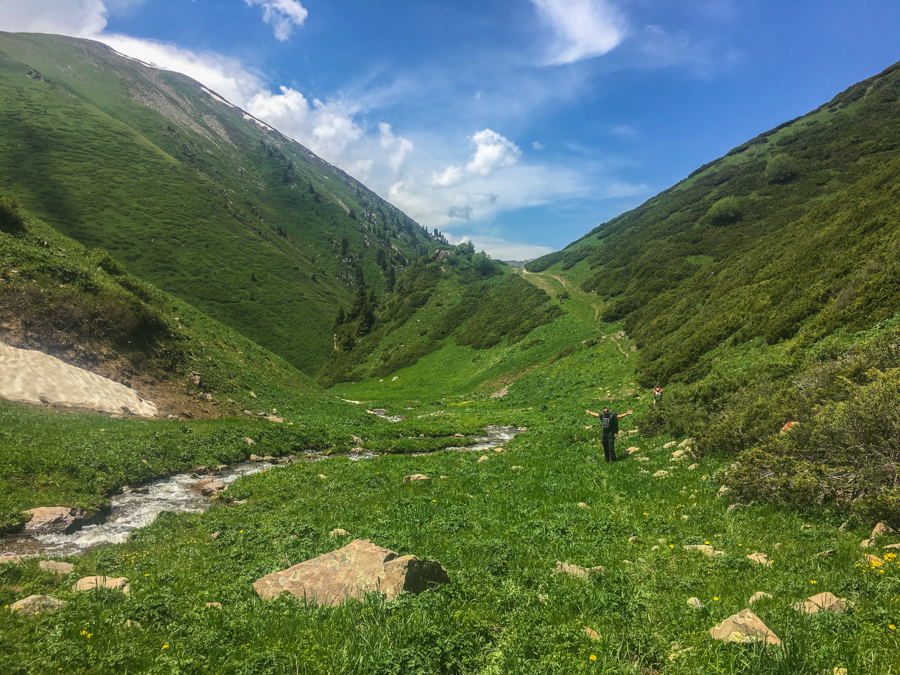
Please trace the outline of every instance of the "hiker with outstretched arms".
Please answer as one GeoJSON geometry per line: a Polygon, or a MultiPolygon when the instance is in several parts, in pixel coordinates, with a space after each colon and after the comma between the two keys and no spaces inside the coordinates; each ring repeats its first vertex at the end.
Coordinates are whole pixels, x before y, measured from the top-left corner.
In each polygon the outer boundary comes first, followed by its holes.
{"type": "Polygon", "coordinates": [[[615,436],[618,431],[618,419],[634,414],[632,410],[628,410],[625,414],[618,414],[609,410],[609,408],[603,408],[602,414],[586,410],[587,413],[601,419],[603,426],[602,443],[604,450],[606,463],[616,461],[616,456],[614,450],[614,446],[615,436]]]}

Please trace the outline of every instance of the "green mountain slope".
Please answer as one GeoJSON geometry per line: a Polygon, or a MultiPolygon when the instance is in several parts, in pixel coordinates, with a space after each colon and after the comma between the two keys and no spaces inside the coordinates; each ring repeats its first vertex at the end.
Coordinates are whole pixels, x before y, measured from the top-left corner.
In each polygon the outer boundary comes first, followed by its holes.
{"type": "Polygon", "coordinates": [[[782,499],[801,504],[839,502],[861,513],[898,518],[900,499],[895,483],[900,413],[886,402],[900,381],[900,357],[896,349],[900,304],[900,71],[900,64],[850,88],[812,113],[763,134],[704,167],[635,210],[602,225],[562,251],[529,263],[528,268],[570,276],[605,303],[602,315],[606,320],[622,319],[639,348],[638,379],[645,386],[674,384],[655,416],[655,423],[696,437],[702,450],[745,451],[733,468],[730,485],[747,499],[782,499]],[[802,422],[789,433],[779,433],[787,422],[802,422]]]}
{"type": "Polygon", "coordinates": [[[383,290],[389,268],[400,269],[432,245],[433,236],[352,178],[183,75],[154,69],[94,42],[54,36],[0,33],[0,188],[36,215],[89,248],[102,247],[134,274],[182,298],[282,356],[309,374],[316,371],[332,348],[330,327],[339,306],[352,296],[355,268],[361,265],[371,286],[383,290]]]}

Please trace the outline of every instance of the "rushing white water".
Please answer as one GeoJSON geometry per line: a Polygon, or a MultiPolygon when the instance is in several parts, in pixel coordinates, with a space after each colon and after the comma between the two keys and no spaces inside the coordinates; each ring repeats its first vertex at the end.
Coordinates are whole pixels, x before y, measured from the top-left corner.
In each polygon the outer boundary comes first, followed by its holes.
{"type": "MultiPolygon", "coordinates": [[[[111,512],[105,523],[87,526],[71,534],[36,534],[24,533],[0,541],[0,554],[27,555],[41,554],[59,556],[79,554],[96,547],[124,542],[133,531],[151,524],[160,512],[166,511],[179,513],[204,511],[209,505],[209,499],[189,486],[206,476],[230,485],[240,477],[253,474],[276,466],[267,462],[244,462],[215,473],[202,474],[184,473],[157,480],[143,488],[127,491],[111,498],[111,512]]],[[[503,444],[525,429],[514,427],[487,427],[484,436],[471,438],[471,445],[448,448],[460,451],[483,451],[503,444]]],[[[353,461],[375,458],[378,454],[366,450],[338,455],[311,454],[304,458],[309,461],[320,461],[336,456],[344,456],[353,461]]]]}

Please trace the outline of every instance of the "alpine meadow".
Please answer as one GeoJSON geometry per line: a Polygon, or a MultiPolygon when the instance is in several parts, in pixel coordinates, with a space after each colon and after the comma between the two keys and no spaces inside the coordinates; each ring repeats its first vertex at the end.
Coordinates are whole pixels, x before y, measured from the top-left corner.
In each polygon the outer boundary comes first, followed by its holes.
{"type": "Polygon", "coordinates": [[[811,112],[760,134],[640,205],[599,225],[563,249],[516,266],[415,220],[356,179],[201,82],[121,54],[97,41],[46,34],[1,32],[0,37],[0,619],[0,672],[18,675],[51,673],[479,675],[610,673],[633,675],[900,674],[900,63],[853,86],[811,112]],[[618,421],[614,462],[604,461],[604,446],[618,421]]]}

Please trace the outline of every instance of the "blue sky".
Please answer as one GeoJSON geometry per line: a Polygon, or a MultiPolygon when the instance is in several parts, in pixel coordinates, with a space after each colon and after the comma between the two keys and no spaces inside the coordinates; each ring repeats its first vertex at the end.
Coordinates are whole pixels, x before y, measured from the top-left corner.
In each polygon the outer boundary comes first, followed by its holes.
{"type": "Polygon", "coordinates": [[[467,239],[499,259],[533,257],[562,247],[590,229],[674,184],[694,169],[769,128],[810,111],[844,89],[900,60],[900,1],[881,0],[385,0],[0,0],[0,30],[59,33],[102,40],[122,53],[188,74],[355,176],[424,225],[443,230],[453,242],[467,239]]]}

